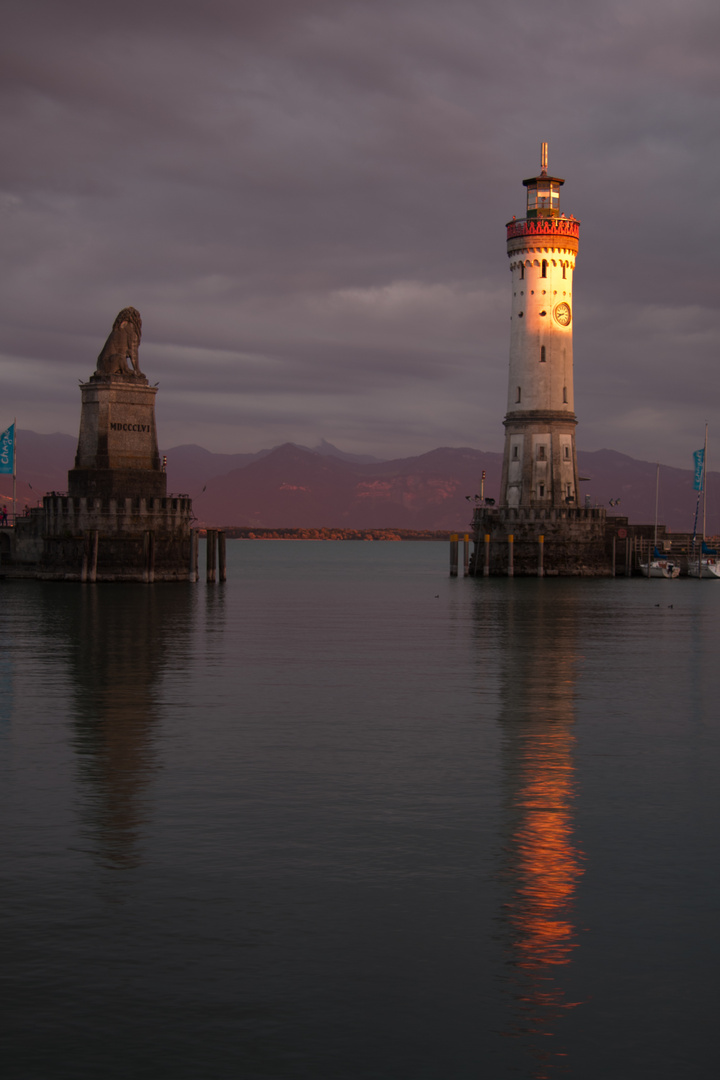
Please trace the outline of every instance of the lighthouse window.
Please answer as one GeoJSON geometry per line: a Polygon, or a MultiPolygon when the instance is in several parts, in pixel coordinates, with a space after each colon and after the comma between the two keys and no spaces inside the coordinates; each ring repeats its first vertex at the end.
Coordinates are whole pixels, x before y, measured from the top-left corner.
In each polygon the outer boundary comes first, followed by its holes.
{"type": "Polygon", "coordinates": [[[563,264],[562,269],[562,275],[563,279],[566,279],[566,264],[563,264]]]}
{"type": "Polygon", "coordinates": [[[541,444],[538,448],[538,452],[537,456],[538,460],[546,460],[545,446],[541,444]]]}
{"type": "Polygon", "coordinates": [[[568,403],[567,389],[565,386],[563,389],[563,403],[568,403]]]}
{"type": "Polygon", "coordinates": [[[517,459],[518,457],[518,446],[514,444],[513,449],[513,459],[517,459]]]}
{"type": "Polygon", "coordinates": [[[516,403],[520,403],[521,401],[521,388],[517,386],[516,397],[516,403]]]}
{"type": "Polygon", "coordinates": [[[544,497],[545,493],[545,487],[544,485],[540,485],[539,490],[540,497],[544,497]]]}
{"type": "Polygon", "coordinates": [[[524,268],[525,270],[524,264],[521,264],[519,270],[520,268],[520,280],[524,280],[524,268]]]}
{"type": "Polygon", "coordinates": [[[546,259],[542,261],[541,274],[542,278],[546,278],[547,276],[547,268],[548,264],[546,259]]]}
{"type": "Polygon", "coordinates": [[[543,346],[541,346],[540,355],[540,362],[545,364],[546,360],[546,348],[543,344],[543,346]]]}
{"type": "Polygon", "coordinates": [[[570,455],[569,448],[570,447],[566,446],[564,448],[564,457],[567,461],[568,460],[570,455]]]}

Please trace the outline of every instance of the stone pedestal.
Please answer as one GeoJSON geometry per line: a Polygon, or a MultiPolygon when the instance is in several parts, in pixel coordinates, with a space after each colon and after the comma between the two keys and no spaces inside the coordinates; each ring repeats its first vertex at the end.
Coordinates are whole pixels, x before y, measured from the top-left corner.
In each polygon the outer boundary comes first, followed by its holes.
{"type": "Polygon", "coordinates": [[[76,498],[122,499],[129,498],[163,498],[166,494],[166,476],[162,469],[158,450],[155,420],[155,402],[156,388],[149,386],[147,378],[142,374],[128,373],[109,375],[94,374],[87,383],[81,385],[82,405],[79,439],[74,468],[68,473],[68,494],[76,498]]]}
{"type": "Polygon", "coordinates": [[[68,495],[47,494],[43,502],[44,522],[43,549],[36,575],[42,579],[88,582],[117,581],[155,582],[188,580],[190,576],[192,505],[188,496],[168,496],[166,476],[159,457],[155,420],[155,390],[141,372],[126,370],[106,374],[96,372],[82,387],[82,409],[75,467],[68,473],[68,495]]]}

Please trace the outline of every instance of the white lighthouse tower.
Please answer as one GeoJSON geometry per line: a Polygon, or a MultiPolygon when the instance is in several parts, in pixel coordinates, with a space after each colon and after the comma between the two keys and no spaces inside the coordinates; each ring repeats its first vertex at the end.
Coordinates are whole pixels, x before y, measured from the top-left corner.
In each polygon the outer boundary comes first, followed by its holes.
{"type": "Polygon", "coordinates": [[[560,212],[560,189],[565,180],[547,173],[547,143],[542,144],[540,175],[522,181],[527,190],[526,216],[507,223],[507,249],[512,277],[511,335],[505,445],[499,505],[508,508],[556,508],[577,506],[578,494],[573,383],[573,307],[572,284],[579,237],[579,221],[560,212]]]}
{"type": "Polygon", "coordinates": [[[475,547],[472,564],[472,575],[603,576],[612,572],[612,537],[606,536],[606,514],[603,507],[579,506],[573,380],[573,277],[579,242],[579,220],[560,211],[560,190],[565,181],[548,173],[547,144],[543,142],[540,174],[523,181],[527,194],[526,216],[507,223],[507,251],[510,261],[512,292],[508,395],[504,424],[506,433],[499,499],[481,498],[475,509],[472,526],[475,547]]]}

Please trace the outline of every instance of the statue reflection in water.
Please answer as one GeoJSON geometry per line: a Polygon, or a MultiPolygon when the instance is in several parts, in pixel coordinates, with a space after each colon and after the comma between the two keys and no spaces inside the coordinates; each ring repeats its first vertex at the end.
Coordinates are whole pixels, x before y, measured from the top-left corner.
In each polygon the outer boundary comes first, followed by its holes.
{"type": "Polygon", "coordinates": [[[499,617],[504,624],[500,693],[501,755],[505,798],[501,880],[507,885],[501,920],[506,955],[508,987],[513,1000],[513,1020],[506,1034],[523,1040],[533,1060],[532,1076],[540,1080],[565,1073],[566,1056],[562,1046],[562,1019],[577,1003],[569,1000],[563,985],[579,939],[573,913],[577,883],[583,872],[582,855],[574,839],[574,802],[576,791],[573,756],[574,742],[578,594],[553,581],[527,593],[510,587],[499,617]]]}
{"type": "Polygon", "coordinates": [[[183,671],[193,599],[192,588],[111,584],[84,586],[69,596],[65,614],[73,640],[74,748],[77,755],[80,781],[79,794],[80,812],[94,857],[103,865],[115,868],[136,867],[142,860],[142,832],[149,813],[148,785],[160,766],[157,743],[162,687],[167,668],[183,671]]]}

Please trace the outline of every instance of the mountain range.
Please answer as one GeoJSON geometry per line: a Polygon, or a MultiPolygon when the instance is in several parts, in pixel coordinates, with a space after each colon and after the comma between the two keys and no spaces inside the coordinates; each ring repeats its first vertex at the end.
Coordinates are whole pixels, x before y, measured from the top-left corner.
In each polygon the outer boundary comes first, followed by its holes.
{"type": "MultiPolygon", "coordinates": [[[[334,528],[369,529],[399,528],[465,531],[472,516],[474,497],[480,493],[480,473],[486,472],[484,495],[498,498],[502,453],[444,446],[418,456],[387,461],[368,456],[347,454],[323,440],[315,449],[289,443],[256,453],[217,454],[192,444],[167,449],[168,491],[191,495],[199,525],[248,526],[259,528],[334,528]]],[[[581,504],[604,505],[610,514],[624,515],[637,524],[654,521],[656,465],[608,449],[577,453],[581,477],[581,504]]],[[[36,504],[46,491],[65,491],[77,444],[75,437],[63,434],[41,435],[28,431],[18,431],[18,507],[36,504]]],[[[692,471],[662,466],[660,472],[659,521],[673,531],[691,531],[697,502],[692,471]]],[[[720,532],[720,473],[709,473],[708,536],[720,532]],[[713,511],[712,493],[719,492],[713,511]]],[[[7,503],[12,493],[11,477],[0,477],[0,500],[7,503]]]]}

